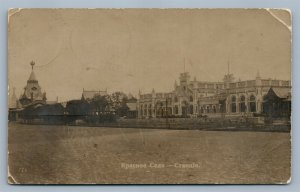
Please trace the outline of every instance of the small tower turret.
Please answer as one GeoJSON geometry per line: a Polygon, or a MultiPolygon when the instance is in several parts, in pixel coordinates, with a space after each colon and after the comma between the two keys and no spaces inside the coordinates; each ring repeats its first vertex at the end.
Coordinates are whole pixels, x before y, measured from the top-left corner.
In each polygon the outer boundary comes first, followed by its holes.
{"type": "Polygon", "coordinates": [[[257,71],[256,77],[255,82],[256,80],[256,85],[259,86],[263,85],[262,84],[261,77],[259,71],[257,71]]]}
{"type": "Polygon", "coordinates": [[[256,76],[256,79],[261,79],[260,73],[258,69],[256,76]]]}
{"type": "Polygon", "coordinates": [[[178,84],[176,80],[175,80],[174,84],[174,88],[175,90],[178,86],[178,84]]]}
{"type": "Polygon", "coordinates": [[[155,98],[155,89],[153,87],[152,92],[152,98],[155,98]]]}

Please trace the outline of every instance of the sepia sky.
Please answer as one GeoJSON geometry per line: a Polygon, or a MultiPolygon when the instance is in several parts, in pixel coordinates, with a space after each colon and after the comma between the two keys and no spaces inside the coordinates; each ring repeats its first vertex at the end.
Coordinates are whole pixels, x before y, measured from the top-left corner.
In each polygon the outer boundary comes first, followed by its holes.
{"type": "Polygon", "coordinates": [[[230,72],[234,74],[236,79],[247,80],[255,78],[258,70],[262,78],[272,78],[290,80],[291,47],[290,16],[288,11],[281,10],[235,9],[228,10],[222,9],[194,9],[190,10],[176,9],[167,10],[159,9],[118,10],[84,9],[24,9],[19,11],[15,10],[10,11],[8,35],[9,35],[8,57],[9,63],[9,88],[16,87],[17,97],[21,94],[31,71],[30,61],[36,61],[35,73],[43,90],[47,92],[47,100],[55,100],[58,95],[59,101],[81,98],[82,88],[89,90],[103,90],[107,88],[109,93],[118,90],[137,95],[139,88],[143,93],[150,92],[153,88],[157,91],[171,91],[175,81],[184,70],[188,71],[193,79],[208,81],[222,81],[223,76],[227,73],[227,65],[230,64],[230,72]]]}

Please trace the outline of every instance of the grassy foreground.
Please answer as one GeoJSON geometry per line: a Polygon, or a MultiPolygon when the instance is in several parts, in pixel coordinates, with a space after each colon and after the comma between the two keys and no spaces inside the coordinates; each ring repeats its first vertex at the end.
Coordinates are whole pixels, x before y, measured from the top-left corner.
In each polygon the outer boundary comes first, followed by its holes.
{"type": "Polygon", "coordinates": [[[43,183],[54,184],[97,183],[102,184],[119,183],[144,184],[179,183],[183,184],[212,183],[286,183],[290,177],[290,158],[291,154],[290,133],[270,132],[211,131],[189,130],[146,129],[67,126],[28,125],[9,123],[9,170],[13,178],[9,178],[10,182],[32,184],[43,183]]]}

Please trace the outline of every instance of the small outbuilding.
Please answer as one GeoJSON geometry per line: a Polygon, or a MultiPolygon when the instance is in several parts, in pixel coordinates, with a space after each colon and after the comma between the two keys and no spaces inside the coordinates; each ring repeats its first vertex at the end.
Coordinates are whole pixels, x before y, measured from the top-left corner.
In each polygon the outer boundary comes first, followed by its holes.
{"type": "Polygon", "coordinates": [[[283,117],[287,117],[289,118],[291,114],[291,89],[289,88],[273,88],[271,87],[268,92],[264,97],[263,104],[263,113],[269,117],[278,118],[283,117]]]}

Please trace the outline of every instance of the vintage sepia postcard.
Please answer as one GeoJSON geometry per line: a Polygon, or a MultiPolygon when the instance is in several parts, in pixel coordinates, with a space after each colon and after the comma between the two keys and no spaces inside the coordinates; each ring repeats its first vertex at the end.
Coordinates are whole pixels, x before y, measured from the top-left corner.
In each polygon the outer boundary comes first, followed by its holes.
{"type": "Polygon", "coordinates": [[[291,22],[291,12],[285,9],[9,9],[8,14],[8,82],[9,86],[8,117],[8,183],[13,184],[288,184],[291,179],[291,22]]]}

